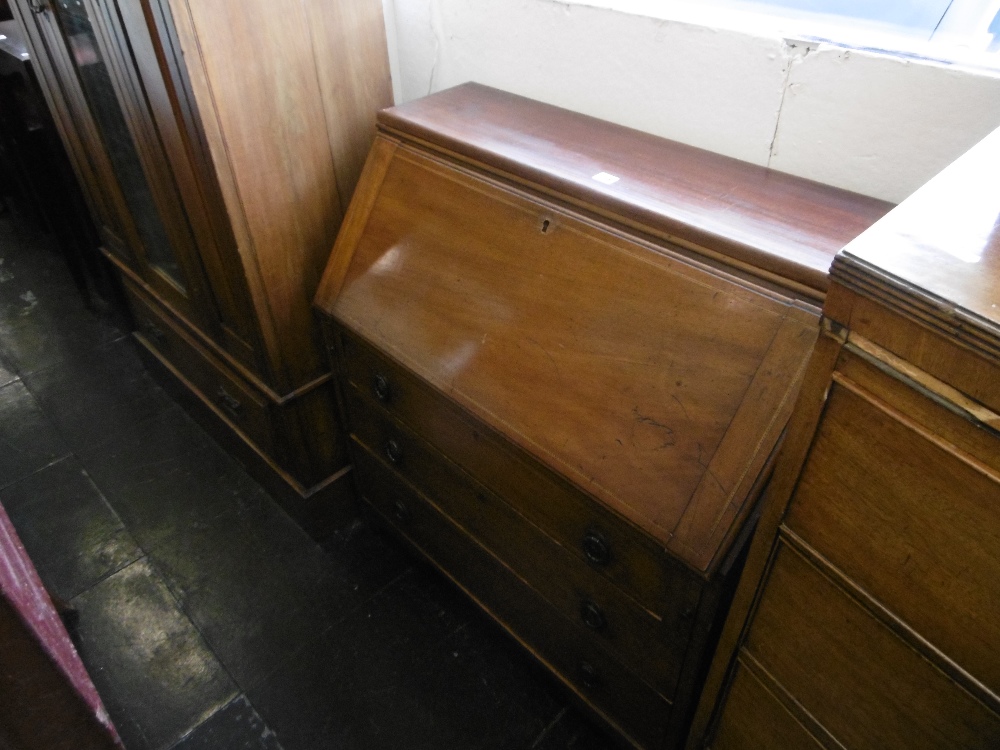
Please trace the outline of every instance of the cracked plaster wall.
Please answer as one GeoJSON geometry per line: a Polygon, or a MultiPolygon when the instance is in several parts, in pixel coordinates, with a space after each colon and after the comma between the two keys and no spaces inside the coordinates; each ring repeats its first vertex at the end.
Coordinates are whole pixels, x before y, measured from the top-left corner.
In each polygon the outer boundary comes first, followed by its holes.
{"type": "Polygon", "coordinates": [[[1000,126],[1000,75],[966,71],[936,63],[904,60],[869,52],[849,51],[827,45],[814,47],[727,30],[637,16],[600,8],[540,0],[384,0],[397,101],[407,101],[466,81],[473,80],[744,160],[898,202],[995,127],[1000,126]]]}

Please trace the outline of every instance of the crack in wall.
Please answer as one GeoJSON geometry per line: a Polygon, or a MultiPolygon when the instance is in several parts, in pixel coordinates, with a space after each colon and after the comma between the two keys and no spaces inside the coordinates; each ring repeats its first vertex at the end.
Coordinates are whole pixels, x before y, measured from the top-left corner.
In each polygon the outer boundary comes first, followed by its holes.
{"type": "Polygon", "coordinates": [[[428,21],[434,45],[434,60],[430,72],[427,95],[434,93],[434,87],[436,74],[441,60],[441,54],[444,35],[443,22],[439,5],[438,0],[430,0],[428,11],[428,21]]]}
{"type": "Polygon", "coordinates": [[[779,132],[786,96],[792,85],[790,81],[793,68],[815,50],[814,46],[808,42],[786,38],[782,40],[783,50],[786,60],[780,98],[777,109],[774,129],[769,146],[767,164],[769,168],[775,153],[775,148],[779,132]]]}

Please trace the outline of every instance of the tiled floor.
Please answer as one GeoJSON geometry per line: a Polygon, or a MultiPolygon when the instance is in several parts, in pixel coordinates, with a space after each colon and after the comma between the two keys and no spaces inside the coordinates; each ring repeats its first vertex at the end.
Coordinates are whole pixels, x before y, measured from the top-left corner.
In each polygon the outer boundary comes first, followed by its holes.
{"type": "Polygon", "coordinates": [[[145,373],[124,331],[86,309],[52,243],[6,216],[0,216],[0,497],[49,589],[80,609],[80,651],[128,749],[325,749],[604,748],[608,741],[571,707],[560,688],[452,588],[364,520],[345,528],[323,549],[310,541],[275,504],[145,373]]]}

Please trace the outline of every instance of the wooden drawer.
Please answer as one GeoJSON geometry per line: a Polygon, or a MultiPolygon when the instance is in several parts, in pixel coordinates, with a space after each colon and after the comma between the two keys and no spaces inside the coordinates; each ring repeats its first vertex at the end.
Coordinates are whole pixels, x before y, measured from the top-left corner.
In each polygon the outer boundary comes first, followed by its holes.
{"type": "Polygon", "coordinates": [[[853,750],[899,748],[910,750],[983,749],[1000,747],[1000,718],[923,657],[865,609],[798,552],[782,542],[743,650],[845,747],[853,750]]]}
{"type": "Polygon", "coordinates": [[[714,750],[823,750],[824,745],[814,738],[768,687],[742,663],[738,663],[727,698],[726,711],[721,719],[714,738],[709,746],[714,750]]]}
{"type": "MultiPolygon", "coordinates": [[[[842,380],[833,386],[825,414],[785,521],[785,525],[995,694],[1000,696],[1000,618],[1000,554],[1000,482],[993,470],[868,392],[842,380]]],[[[950,430],[982,431],[927,400],[921,421],[938,412],[938,420],[950,430]]]]}
{"type": "Polygon", "coordinates": [[[594,632],[623,663],[666,698],[673,697],[694,618],[662,622],[535,527],[489,490],[478,483],[403,426],[392,421],[364,401],[350,388],[345,395],[349,425],[355,440],[381,459],[376,464],[364,450],[354,450],[355,464],[366,463],[371,469],[360,473],[360,481],[377,471],[394,471],[428,497],[454,521],[511,568],[569,620],[594,632]]]}
{"type": "Polygon", "coordinates": [[[167,312],[163,311],[127,282],[126,287],[135,319],[139,341],[173,369],[197,391],[199,396],[227,421],[243,433],[266,453],[270,453],[273,444],[271,422],[268,410],[268,402],[211,355],[175,322],[167,312]]]}
{"type": "Polygon", "coordinates": [[[458,585],[612,726],[635,744],[648,748],[660,747],[671,712],[671,703],[658,695],[607,653],[597,635],[584,632],[557,612],[517,575],[480,545],[413,487],[379,466],[377,461],[360,449],[360,461],[356,464],[364,499],[391,525],[425,556],[458,585]]]}
{"type": "Polygon", "coordinates": [[[339,326],[334,328],[345,379],[360,392],[369,394],[389,412],[484,485],[499,493],[515,510],[648,609],[669,624],[694,613],[701,588],[700,583],[666,553],[661,546],[619,516],[535,462],[509,442],[360,339],[339,326]]]}

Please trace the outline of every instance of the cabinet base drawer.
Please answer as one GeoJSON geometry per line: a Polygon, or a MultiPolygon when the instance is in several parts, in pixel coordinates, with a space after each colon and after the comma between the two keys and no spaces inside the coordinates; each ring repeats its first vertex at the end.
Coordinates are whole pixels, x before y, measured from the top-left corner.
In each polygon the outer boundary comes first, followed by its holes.
{"type": "Polygon", "coordinates": [[[818,567],[787,543],[781,542],[743,652],[756,662],[831,735],[847,748],[927,750],[993,748],[1000,746],[1000,718],[871,614],[829,577],[835,573],[818,567]]]}
{"type": "Polygon", "coordinates": [[[188,334],[165,311],[126,281],[126,290],[142,344],[153,350],[169,362],[197,389],[204,400],[212,404],[222,417],[264,451],[270,453],[273,449],[273,437],[267,401],[214,358],[188,334]]]}
{"type": "Polygon", "coordinates": [[[727,710],[721,721],[711,745],[712,750],[746,750],[752,748],[770,749],[797,748],[804,750],[823,750],[824,745],[811,735],[807,729],[759,679],[741,663],[738,663],[727,700],[727,710]]]}
{"type": "Polygon", "coordinates": [[[345,441],[335,417],[336,400],[332,382],[324,382],[292,398],[279,400],[255,387],[211,353],[187,331],[184,324],[126,279],[126,290],[137,326],[136,339],[145,353],[147,366],[158,372],[165,387],[255,476],[309,534],[320,540],[349,521],[357,507],[351,485],[345,441]]]}
{"type": "Polygon", "coordinates": [[[681,611],[697,606],[702,584],[685,574],[688,570],[668,555],[662,546],[621,517],[531,459],[525,453],[369,344],[338,324],[330,327],[329,337],[340,348],[344,391],[350,386],[383,404],[384,409],[481,483],[497,492],[520,514],[601,575],[666,622],[672,622],[681,611]]]}
{"type": "MultiPolygon", "coordinates": [[[[996,553],[1000,538],[1000,473],[919,424],[912,417],[887,405],[882,397],[894,392],[869,391],[840,376],[831,388],[825,413],[783,523],[839,569],[993,693],[1000,694],[1000,599],[997,595],[1000,561],[996,553]]],[[[987,433],[926,399],[922,409],[939,431],[947,427],[955,437],[975,447],[974,439],[987,433]]],[[[854,362],[855,373],[871,378],[870,370],[854,362]]]]}
{"type": "Polygon", "coordinates": [[[671,704],[606,653],[595,637],[589,638],[555,610],[518,576],[450,520],[431,502],[389,472],[378,470],[376,460],[356,463],[366,502],[389,524],[423,555],[457,584],[564,683],[586,705],[633,746],[647,748],[661,747],[671,713],[671,704]]]}

